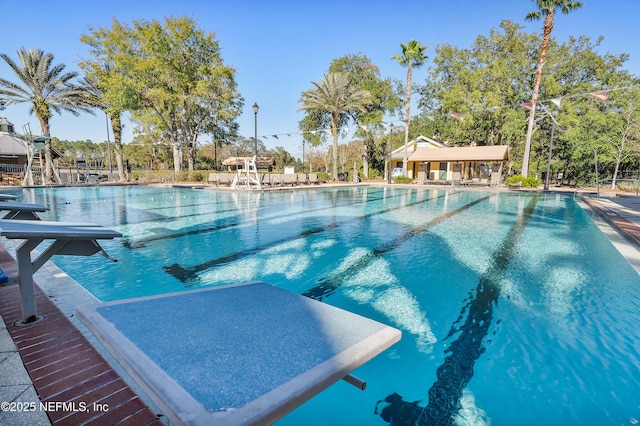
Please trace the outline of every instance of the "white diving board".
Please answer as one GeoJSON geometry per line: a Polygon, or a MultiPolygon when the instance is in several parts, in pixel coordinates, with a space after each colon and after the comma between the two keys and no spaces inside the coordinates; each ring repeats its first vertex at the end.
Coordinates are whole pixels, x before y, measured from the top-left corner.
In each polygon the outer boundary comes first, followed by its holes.
{"type": "Polygon", "coordinates": [[[335,382],[350,376],[351,372],[400,340],[401,334],[399,330],[361,316],[262,282],[253,282],[228,286],[218,287],[83,306],[78,308],[78,317],[97,337],[167,417],[171,425],[226,425],[271,424],[335,382]]]}
{"type": "Polygon", "coordinates": [[[116,261],[106,254],[97,240],[111,239],[122,237],[120,233],[96,224],[79,222],[57,222],[34,220],[13,220],[1,219],[0,224],[0,235],[8,239],[18,239],[23,240],[16,249],[16,258],[18,266],[18,283],[20,287],[23,320],[21,321],[24,325],[38,320],[35,298],[33,275],[54,255],[64,255],[87,256],[99,253],[111,260],[116,261]],[[53,240],[33,261],[30,253],[45,240],[53,240]]]}

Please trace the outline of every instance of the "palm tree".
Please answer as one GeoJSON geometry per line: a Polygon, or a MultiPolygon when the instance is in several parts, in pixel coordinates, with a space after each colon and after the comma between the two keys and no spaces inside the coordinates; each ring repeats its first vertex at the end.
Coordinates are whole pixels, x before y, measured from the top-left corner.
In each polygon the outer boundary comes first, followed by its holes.
{"type": "Polygon", "coordinates": [[[550,35],[554,27],[554,17],[556,9],[560,9],[561,13],[565,15],[582,6],[582,3],[578,1],[560,0],[535,0],[539,10],[528,13],[525,19],[530,21],[535,20],[540,20],[544,15],[543,28],[543,37],[534,84],[531,102],[531,109],[529,114],[524,156],[523,155],[522,176],[527,177],[528,171],[532,134],[533,134],[536,105],[538,100],[539,92],[543,69],[546,59],[550,35]]]}
{"type": "Polygon", "coordinates": [[[303,93],[299,101],[304,105],[297,110],[315,111],[329,116],[331,124],[331,133],[333,137],[333,170],[332,177],[335,182],[338,177],[337,165],[338,161],[337,155],[338,151],[338,136],[340,127],[350,119],[354,111],[366,112],[366,106],[372,101],[369,91],[359,89],[350,79],[348,74],[340,72],[330,72],[324,76],[323,80],[319,82],[311,82],[315,87],[303,93]]]}
{"type": "MultiPolygon", "coordinates": [[[[63,111],[70,112],[76,116],[81,112],[93,113],[82,88],[72,84],[72,80],[78,76],[77,72],[64,72],[65,64],[52,66],[54,55],[35,48],[27,51],[23,46],[18,52],[20,64],[15,63],[7,54],[0,54],[1,58],[8,64],[15,73],[22,85],[0,78],[0,95],[7,101],[7,105],[15,103],[31,103],[29,113],[34,114],[40,123],[42,136],[50,137],[50,126],[49,122],[54,112],[59,114],[63,111]]],[[[54,172],[51,154],[51,143],[48,139],[45,146],[45,175],[46,183],[60,183],[58,178],[54,172]]]]}
{"type": "Polygon", "coordinates": [[[412,77],[413,67],[418,68],[423,65],[427,58],[424,53],[428,48],[428,46],[422,46],[418,41],[411,39],[408,44],[401,44],[402,54],[395,55],[392,59],[394,59],[401,65],[407,67],[406,98],[406,111],[405,118],[406,122],[405,133],[405,148],[403,166],[403,175],[407,177],[407,171],[408,155],[407,150],[409,130],[410,109],[412,77]]]}

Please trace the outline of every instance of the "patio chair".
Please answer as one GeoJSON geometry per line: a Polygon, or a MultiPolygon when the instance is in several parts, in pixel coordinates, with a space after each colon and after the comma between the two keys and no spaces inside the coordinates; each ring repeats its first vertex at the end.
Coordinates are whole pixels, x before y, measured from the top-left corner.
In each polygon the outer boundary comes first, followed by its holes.
{"type": "Polygon", "coordinates": [[[100,182],[101,178],[100,174],[98,173],[93,172],[89,172],[85,174],[85,183],[88,184],[97,184],[100,182]]]}
{"type": "Polygon", "coordinates": [[[219,176],[219,184],[222,185],[231,185],[232,181],[233,182],[234,175],[227,173],[221,173],[219,176]]]}
{"type": "Polygon", "coordinates": [[[306,184],[307,182],[307,175],[304,173],[298,173],[297,176],[297,180],[298,184],[306,184]]]}
{"type": "Polygon", "coordinates": [[[295,174],[283,174],[283,184],[287,184],[293,186],[296,184],[297,180],[297,175],[295,174]]]}
{"type": "Polygon", "coordinates": [[[281,174],[275,173],[277,174],[271,174],[270,177],[271,185],[275,187],[275,186],[279,186],[283,184],[282,174],[281,174]]]}
{"type": "Polygon", "coordinates": [[[316,173],[309,173],[308,176],[308,183],[311,184],[319,184],[319,181],[316,173]]]}
{"type": "Polygon", "coordinates": [[[207,181],[211,184],[215,184],[217,186],[219,182],[219,174],[217,173],[209,173],[207,181]]]}

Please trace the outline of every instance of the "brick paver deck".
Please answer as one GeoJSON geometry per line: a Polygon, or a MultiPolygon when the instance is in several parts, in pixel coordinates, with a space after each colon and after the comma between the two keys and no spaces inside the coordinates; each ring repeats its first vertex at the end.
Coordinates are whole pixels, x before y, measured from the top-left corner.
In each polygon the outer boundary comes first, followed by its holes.
{"type": "MultiPolygon", "coordinates": [[[[43,292],[36,285],[36,302],[39,315],[44,315],[46,319],[33,325],[18,327],[14,323],[22,318],[19,288],[15,286],[0,287],[0,313],[14,342],[41,401],[48,407],[47,413],[53,425],[160,425],[164,424],[127,384],[85,337],[43,292]]],[[[9,274],[17,273],[17,265],[9,253],[0,245],[0,266],[9,274]]]]}

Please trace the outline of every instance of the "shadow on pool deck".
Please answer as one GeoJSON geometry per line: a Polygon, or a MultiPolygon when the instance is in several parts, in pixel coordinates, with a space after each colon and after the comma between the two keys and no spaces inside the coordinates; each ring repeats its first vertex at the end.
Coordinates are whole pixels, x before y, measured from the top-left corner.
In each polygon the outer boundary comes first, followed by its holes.
{"type": "Polygon", "coordinates": [[[582,199],[609,224],[631,242],[640,248],[640,197],[630,196],[614,196],[610,197],[583,197],[582,199]]]}

